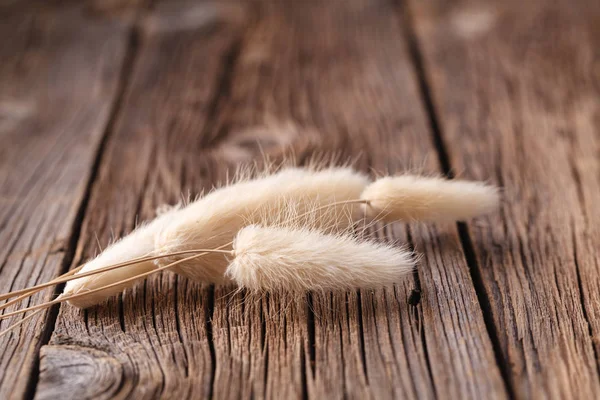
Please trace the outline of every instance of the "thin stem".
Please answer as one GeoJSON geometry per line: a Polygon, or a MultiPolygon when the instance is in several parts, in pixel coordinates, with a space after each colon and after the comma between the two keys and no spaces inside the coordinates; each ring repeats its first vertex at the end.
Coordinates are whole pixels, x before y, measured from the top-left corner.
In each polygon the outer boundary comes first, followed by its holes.
{"type": "Polygon", "coordinates": [[[27,321],[29,320],[43,311],[45,311],[43,309],[39,309],[28,316],[23,318],[22,320],[10,326],[6,329],[5,330],[0,332],[0,337],[1,337],[23,324],[27,321]]]}
{"type": "Polygon", "coordinates": [[[203,251],[203,252],[190,257],[185,258],[164,266],[158,268],[154,270],[143,273],[108,285],[81,293],[66,296],[60,295],[57,299],[34,306],[19,310],[14,311],[0,316],[0,320],[5,319],[11,316],[31,311],[47,308],[55,304],[61,303],[65,301],[73,300],[96,293],[100,291],[108,289],[149,276],[184,262],[212,253],[217,253],[233,255],[234,251],[228,250],[206,249],[197,251],[203,251]]]}
{"type": "MultiPolygon", "coordinates": [[[[129,260],[125,262],[111,265],[79,274],[67,276],[62,276],[51,281],[28,288],[11,292],[0,296],[0,300],[2,300],[19,295],[29,293],[33,291],[37,292],[47,287],[62,283],[113,270],[138,263],[172,256],[195,253],[207,251],[202,249],[200,250],[190,250],[175,252],[167,254],[140,258],[129,260]]],[[[21,299],[29,296],[25,295],[0,306],[0,310],[5,308],[21,299]]],[[[216,250],[229,245],[233,242],[231,242],[224,245],[220,246],[216,250]]],[[[82,266],[77,269],[80,270],[82,266]]]]}
{"type": "Polygon", "coordinates": [[[4,300],[11,297],[21,294],[20,296],[12,300],[5,303],[0,306],[0,310],[4,309],[12,305],[41,291],[44,287],[51,286],[62,282],[58,280],[69,277],[75,274],[81,270],[84,266],[80,266],[66,273],[61,275],[54,279],[44,284],[28,288],[13,292],[0,296],[0,300],[4,300]],[[41,289],[37,287],[42,286],[41,289]]]}

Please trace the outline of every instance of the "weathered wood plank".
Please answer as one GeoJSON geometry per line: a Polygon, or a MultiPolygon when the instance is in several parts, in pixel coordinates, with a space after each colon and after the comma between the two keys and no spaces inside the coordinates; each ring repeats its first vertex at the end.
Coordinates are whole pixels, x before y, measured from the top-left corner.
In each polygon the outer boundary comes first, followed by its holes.
{"type": "MultiPolygon", "coordinates": [[[[102,246],[133,229],[136,223],[154,216],[154,210],[159,204],[179,202],[182,193],[196,193],[216,180],[214,173],[221,171],[215,157],[203,152],[202,132],[209,120],[214,100],[220,95],[219,78],[228,52],[239,36],[244,17],[243,8],[213,3],[172,3],[156,5],[153,12],[145,17],[137,38],[138,46],[131,79],[113,132],[110,137],[90,199],[83,225],[74,265],[94,255],[97,250],[96,237],[102,246]]],[[[212,301],[212,290],[166,273],[130,290],[120,298],[84,312],[65,305],[61,307],[51,345],[43,348],[37,398],[54,398],[57,393],[70,393],[73,397],[100,398],[120,397],[149,398],[205,398],[210,394],[213,365],[207,324],[212,301]],[[86,375],[76,380],[70,379],[69,370],[86,375]]],[[[218,158],[221,165],[227,160],[218,158]]]]}
{"type": "Polygon", "coordinates": [[[600,259],[597,249],[600,238],[598,203],[600,199],[598,175],[600,164],[600,96],[598,82],[598,61],[600,4],[596,1],[533,1],[529,2],[459,1],[447,2],[429,0],[412,2],[417,33],[424,52],[425,67],[451,166],[471,178],[490,178],[505,187],[505,200],[502,214],[490,217],[485,224],[470,224],[468,229],[474,241],[477,269],[481,276],[512,387],[518,398],[598,398],[600,394],[598,371],[599,300],[600,259]]]}
{"type": "MultiPolygon", "coordinates": [[[[99,146],[109,120],[112,107],[117,96],[119,79],[128,44],[128,28],[125,22],[93,18],[83,14],[79,6],[58,9],[50,7],[44,11],[24,11],[18,14],[0,14],[0,173],[0,293],[50,280],[64,270],[72,255],[72,239],[79,227],[78,212],[82,203],[99,146]]],[[[46,332],[47,313],[43,313],[0,340],[0,398],[21,398],[29,389],[30,377],[36,373],[37,353],[46,332]]],[[[0,322],[0,331],[20,320],[20,316],[0,322]]],[[[39,303],[51,297],[47,292],[33,297],[32,302],[39,303]]]]}
{"type": "MultiPolygon", "coordinates": [[[[196,192],[223,177],[229,164],[254,159],[263,151],[276,153],[279,146],[291,146],[300,161],[316,150],[340,150],[345,157],[364,152],[360,168],[397,171],[428,158],[425,170],[438,171],[415,76],[404,42],[400,19],[390,1],[352,1],[340,2],[260,2],[247,9],[230,3],[162,6],[146,21],[132,83],[93,189],[75,262],[93,256],[97,233],[101,245],[133,228],[136,217],[149,218],[158,204],[177,201],[180,192],[196,192]],[[248,21],[252,22],[246,38],[239,29],[248,21]]],[[[455,227],[410,227],[413,244],[426,254],[419,273],[423,300],[415,307],[407,302],[417,283],[412,278],[392,290],[300,299],[273,296],[255,301],[228,294],[229,288],[211,289],[168,275],[152,279],[102,306],[83,313],[64,305],[50,346],[43,348],[37,398],[49,398],[65,391],[79,397],[134,396],[138,398],[171,397],[304,397],[434,397],[436,393],[465,397],[506,397],[455,227]],[[85,387],[68,378],[69,370],[88,375],[85,387]]],[[[408,240],[406,227],[398,225],[386,230],[386,239],[408,240]]]]}
{"type": "MultiPolygon", "coordinates": [[[[342,296],[314,296],[309,309],[295,303],[292,311],[286,313],[280,304],[289,304],[276,295],[262,301],[262,316],[251,307],[251,317],[232,314],[230,304],[241,307],[244,297],[226,297],[227,289],[216,289],[213,329],[217,366],[213,393],[218,398],[248,396],[251,389],[256,397],[317,398],[329,397],[432,398],[437,393],[456,398],[505,397],[506,393],[494,356],[455,227],[451,225],[446,227],[411,227],[415,247],[427,254],[421,266],[422,302],[415,308],[407,303],[415,283],[411,278],[393,291],[380,291],[342,296]],[[244,383],[232,386],[235,377],[244,383]]],[[[339,150],[345,157],[364,152],[359,167],[366,169],[401,171],[427,160],[425,170],[439,171],[411,61],[404,43],[401,21],[391,1],[258,2],[260,20],[252,26],[244,40],[235,66],[229,99],[220,107],[211,140],[223,148],[258,138],[263,148],[291,144],[301,162],[311,150],[339,150]]],[[[406,228],[397,226],[387,230],[387,238],[406,242],[406,228]]]]}

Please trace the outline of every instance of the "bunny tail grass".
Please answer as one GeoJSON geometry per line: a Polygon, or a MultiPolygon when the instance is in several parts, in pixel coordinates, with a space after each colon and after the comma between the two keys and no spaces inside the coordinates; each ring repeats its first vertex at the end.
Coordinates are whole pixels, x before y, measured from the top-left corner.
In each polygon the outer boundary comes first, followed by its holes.
{"type": "MultiPolygon", "coordinates": [[[[134,259],[122,263],[110,265],[101,268],[95,269],[85,272],[78,273],[84,266],[79,267],[48,282],[31,287],[15,291],[2,295],[2,299],[4,299],[20,295],[19,297],[4,304],[0,305],[0,310],[1,310],[48,287],[55,286],[55,285],[96,275],[142,262],[152,261],[160,258],[181,255],[187,255],[195,253],[205,252],[206,250],[202,249],[198,250],[196,249],[167,254],[134,259]]],[[[226,244],[230,245],[231,243],[226,244]]]]}
{"type": "Polygon", "coordinates": [[[228,267],[226,274],[239,285],[252,291],[279,291],[302,292],[312,290],[342,290],[360,288],[374,288],[391,285],[413,271],[415,267],[415,261],[411,253],[404,249],[377,242],[360,240],[349,234],[330,235],[308,228],[264,227],[253,225],[241,229],[235,238],[233,246],[235,256],[228,267]]]}
{"type": "MultiPolygon", "coordinates": [[[[72,305],[79,308],[87,308],[100,303],[112,296],[115,291],[119,294],[122,289],[117,291],[116,288],[128,287],[132,285],[137,281],[148,276],[172,267],[182,263],[190,261],[209,254],[231,254],[231,251],[218,249],[200,249],[192,251],[181,252],[181,254],[193,252],[200,253],[160,267],[155,267],[151,270],[142,272],[136,275],[127,274],[127,277],[119,281],[114,281],[106,282],[103,278],[104,285],[100,286],[98,282],[93,280],[97,275],[85,280],[85,284],[77,287],[77,290],[65,290],[61,296],[63,301],[67,301],[72,305]]],[[[0,315],[0,320],[4,317],[0,315]]],[[[161,256],[151,258],[155,259],[161,256]]]]}
{"type": "Polygon", "coordinates": [[[185,262],[213,253],[218,253],[222,255],[230,255],[233,253],[229,250],[211,249],[201,249],[202,253],[187,257],[177,261],[134,276],[131,276],[126,279],[91,289],[83,289],[78,292],[74,292],[68,293],[64,292],[56,299],[37,305],[0,315],[0,320],[19,314],[31,311],[47,308],[55,304],[61,303],[65,301],[74,306],[80,308],[87,308],[102,302],[107,299],[106,293],[110,293],[114,287],[119,287],[123,285],[128,285],[146,277],[168,269],[181,263],[185,262]]]}
{"type": "MultiPolygon", "coordinates": [[[[268,222],[290,213],[290,208],[294,208],[293,214],[299,216],[320,206],[328,205],[332,203],[358,199],[369,181],[366,176],[349,168],[331,167],[319,170],[304,168],[285,168],[274,174],[247,181],[241,181],[214,191],[178,212],[176,216],[157,236],[155,247],[157,253],[169,253],[194,248],[214,248],[231,241],[239,229],[250,224],[268,222]]],[[[216,283],[226,281],[225,272],[228,262],[221,257],[210,256],[180,265],[175,271],[195,280],[216,283]]],[[[332,212],[345,214],[360,213],[359,204],[345,203],[332,212]]],[[[169,257],[156,261],[157,265],[163,265],[178,258],[169,257]]],[[[327,225],[331,225],[330,219],[323,219],[327,225]]],[[[346,217],[343,221],[353,221],[346,217]]],[[[339,228],[347,227],[348,222],[339,228]]]]}
{"type": "Polygon", "coordinates": [[[32,296],[42,290],[46,287],[55,285],[61,283],[60,280],[66,278],[70,277],[75,274],[81,270],[83,266],[80,266],[63,274],[48,282],[43,284],[7,293],[0,296],[0,300],[5,300],[12,297],[18,296],[18,297],[1,305],[0,306],[0,310],[4,309],[24,299],[32,296]]]}
{"type": "Polygon", "coordinates": [[[467,220],[474,217],[491,212],[497,208],[499,203],[499,193],[497,188],[483,184],[479,182],[474,182],[408,175],[385,177],[377,180],[368,186],[360,197],[369,203],[363,206],[367,215],[373,218],[380,216],[382,220],[389,222],[397,220],[438,222],[467,220]]]}
{"type": "MultiPolygon", "coordinates": [[[[134,259],[146,257],[154,252],[154,236],[178,209],[175,207],[149,223],[139,227],[127,236],[111,245],[95,258],[86,263],[80,271],[82,273],[93,271],[109,266],[122,263],[134,259]]],[[[133,264],[127,268],[120,268],[98,274],[91,278],[74,280],[67,283],[63,293],[75,293],[105,286],[110,283],[117,282],[123,282],[121,286],[115,285],[104,291],[102,295],[105,298],[118,294],[128,287],[132,286],[136,282],[126,279],[153,270],[157,267],[151,260],[133,264]]]]}

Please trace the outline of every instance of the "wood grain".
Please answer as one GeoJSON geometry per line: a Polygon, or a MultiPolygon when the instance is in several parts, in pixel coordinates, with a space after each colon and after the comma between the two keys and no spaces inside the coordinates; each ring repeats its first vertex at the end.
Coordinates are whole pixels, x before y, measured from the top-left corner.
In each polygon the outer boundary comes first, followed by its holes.
{"type": "Polygon", "coordinates": [[[478,270],[491,312],[491,320],[499,340],[503,362],[516,398],[598,398],[600,391],[598,372],[599,284],[600,260],[597,249],[600,238],[598,225],[600,130],[599,62],[600,34],[597,22],[600,17],[600,4],[594,1],[518,2],[462,1],[445,2],[430,0],[412,2],[416,30],[423,50],[425,68],[451,167],[470,178],[491,179],[505,188],[503,212],[481,224],[470,224],[468,229],[475,247],[474,269],[478,270]]]}
{"type": "MultiPolygon", "coordinates": [[[[247,320],[230,311],[248,303],[241,295],[232,299],[226,296],[228,288],[216,289],[213,328],[217,366],[213,393],[218,398],[248,396],[266,397],[313,398],[350,396],[358,398],[433,397],[438,393],[464,398],[493,397],[504,398],[506,394],[481,314],[455,227],[411,227],[412,238],[417,249],[426,253],[421,269],[422,301],[416,308],[407,302],[416,284],[411,278],[393,290],[309,298],[308,308],[300,298],[286,314],[281,305],[291,303],[274,295],[263,301],[262,321],[247,320]],[[230,383],[237,377],[252,384],[239,387],[230,383]]],[[[255,139],[266,149],[288,144],[295,148],[299,163],[314,151],[339,150],[344,158],[363,153],[357,165],[367,171],[400,171],[418,166],[430,172],[437,170],[435,149],[431,141],[417,81],[403,37],[402,20],[393,4],[387,1],[273,2],[258,2],[258,18],[245,36],[232,73],[231,92],[218,111],[211,139],[223,148],[255,139]]],[[[405,227],[396,226],[387,231],[386,238],[407,242],[405,227]]]]}
{"type": "MultiPolygon", "coordinates": [[[[55,9],[50,7],[46,10],[25,11],[17,15],[5,14],[0,15],[0,134],[0,241],[0,292],[6,292],[50,280],[64,270],[72,256],[72,239],[80,226],[79,214],[96,155],[114,104],[128,39],[126,22],[90,18],[82,13],[80,6],[55,9]]],[[[37,374],[37,353],[42,342],[46,339],[55,317],[43,313],[10,334],[0,338],[0,398],[19,398],[28,393],[30,380],[37,374]]],[[[20,320],[20,315],[0,322],[0,331],[20,320]]],[[[31,302],[36,304],[50,298],[48,292],[33,296],[31,302]]]]}
{"type": "MultiPolygon", "coordinates": [[[[209,3],[157,4],[152,12],[144,16],[138,30],[132,73],[115,126],[106,147],[97,179],[94,183],[73,266],[97,253],[97,240],[103,248],[114,238],[129,233],[139,222],[153,217],[157,206],[180,201],[182,194],[199,192],[217,179],[213,175],[225,160],[204,152],[201,143],[203,127],[210,121],[210,112],[218,96],[220,77],[227,54],[239,35],[243,17],[243,8],[209,3]]],[[[61,309],[51,343],[42,353],[37,399],[53,398],[56,393],[69,393],[76,398],[133,397],[137,399],[164,397],[206,397],[210,396],[213,365],[208,327],[209,312],[213,301],[210,288],[166,274],[143,283],[101,306],[83,312],[65,305],[61,309]],[[68,371],[78,370],[82,362],[89,377],[85,386],[69,378],[68,371]],[[102,368],[89,368],[104,361],[112,364],[102,368]],[[112,368],[115,361],[120,368],[112,368]]]]}
{"type": "Polygon", "coordinates": [[[62,305],[49,345],[42,347],[39,377],[35,375],[36,353],[51,331],[38,319],[3,341],[0,353],[0,397],[31,397],[29,378],[38,379],[36,398],[251,398],[598,398],[599,260],[595,250],[600,237],[597,206],[599,194],[598,29],[599,5],[590,0],[517,2],[412,0],[408,16],[394,0],[220,1],[157,1],[139,21],[126,58],[131,14],[141,2],[119,0],[107,3],[95,2],[83,12],[70,0],[23,13],[26,7],[15,7],[0,28],[9,62],[0,64],[0,136],[12,146],[0,148],[1,222],[0,237],[8,244],[1,252],[0,291],[48,280],[66,267],[78,265],[155,213],[155,207],[210,188],[238,164],[291,153],[299,165],[317,153],[338,151],[339,159],[355,158],[357,169],[374,173],[414,170],[429,173],[456,170],[460,176],[494,181],[506,188],[502,214],[466,225],[396,225],[371,230],[377,238],[411,244],[422,256],[417,273],[392,289],[299,297],[274,294],[255,299],[228,287],[209,287],[169,274],[153,277],[103,305],[84,312],[62,305]],[[99,146],[114,104],[120,105],[104,146],[99,146]],[[91,173],[98,148],[103,149],[96,174],[91,173]],[[121,79],[124,101],[115,103],[121,79]],[[94,175],[88,202],[85,187],[94,175]]]}

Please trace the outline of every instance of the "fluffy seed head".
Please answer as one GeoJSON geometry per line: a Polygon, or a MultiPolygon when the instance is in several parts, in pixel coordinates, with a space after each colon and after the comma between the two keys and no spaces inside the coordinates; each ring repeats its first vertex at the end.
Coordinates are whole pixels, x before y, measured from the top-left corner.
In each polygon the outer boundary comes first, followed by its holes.
{"type": "MultiPolygon", "coordinates": [[[[340,201],[357,199],[368,183],[368,178],[350,168],[327,168],[320,170],[293,168],[286,168],[277,173],[260,178],[236,183],[216,190],[179,211],[156,237],[155,250],[158,255],[198,248],[217,248],[231,242],[235,234],[243,227],[250,224],[277,222],[293,208],[292,214],[298,216],[317,207],[340,201]]],[[[220,283],[226,278],[224,274],[228,261],[218,253],[178,265],[175,271],[196,280],[220,283]]],[[[360,207],[355,204],[339,205],[331,212],[350,214],[359,213],[360,207]]],[[[155,261],[160,266],[177,260],[182,257],[166,257],[155,261]]],[[[332,226],[330,219],[324,218],[323,223],[332,226]]],[[[340,230],[348,226],[348,222],[341,222],[340,230]]],[[[344,218],[339,221],[352,221],[352,218],[344,218]]]]}
{"type": "Polygon", "coordinates": [[[492,211],[498,207],[499,199],[499,194],[496,188],[478,182],[474,182],[408,175],[386,177],[379,179],[367,186],[360,199],[369,200],[369,204],[362,205],[368,215],[373,218],[379,218],[389,222],[397,220],[409,221],[413,220],[424,221],[460,221],[469,219],[492,211]]]}
{"type": "MultiPolygon", "coordinates": [[[[173,208],[151,222],[138,228],[127,236],[111,245],[95,258],[90,261],[75,275],[92,271],[115,264],[150,255],[154,249],[154,240],[156,233],[160,231],[165,224],[178,209],[173,208]]],[[[155,269],[156,265],[150,261],[147,261],[81,278],[67,282],[63,295],[73,295],[96,289],[155,269]]],[[[127,288],[133,286],[136,282],[129,282],[120,285],[69,301],[68,302],[76,307],[85,308],[98,304],[110,297],[118,294],[127,288]]]]}
{"type": "Polygon", "coordinates": [[[309,228],[262,227],[258,225],[252,225],[239,230],[234,242],[234,256],[225,273],[240,286],[255,291],[282,291],[301,292],[311,290],[341,290],[357,288],[374,288],[391,285],[413,271],[415,262],[410,252],[400,248],[377,242],[360,240],[349,234],[325,234],[309,228]]]}

